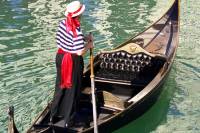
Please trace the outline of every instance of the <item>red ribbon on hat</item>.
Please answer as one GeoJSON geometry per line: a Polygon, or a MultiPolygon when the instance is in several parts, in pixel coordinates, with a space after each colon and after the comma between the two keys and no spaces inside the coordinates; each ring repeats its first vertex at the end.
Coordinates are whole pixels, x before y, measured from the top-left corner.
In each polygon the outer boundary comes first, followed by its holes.
{"type": "Polygon", "coordinates": [[[82,4],[79,9],[72,13],[69,12],[66,19],[65,23],[67,31],[67,32],[72,31],[75,38],[76,37],[77,37],[76,29],[79,27],[80,27],[80,23],[77,17],[75,17],[73,18],[72,16],[77,13],[80,12],[81,8],[82,10],[82,4]]]}
{"type": "Polygon", "coordinates": [[[76,11],[72,13],[75,14],[79,12],[80,11],[81,11],[83,5],[81,5],[79,9],[76,11]]]}

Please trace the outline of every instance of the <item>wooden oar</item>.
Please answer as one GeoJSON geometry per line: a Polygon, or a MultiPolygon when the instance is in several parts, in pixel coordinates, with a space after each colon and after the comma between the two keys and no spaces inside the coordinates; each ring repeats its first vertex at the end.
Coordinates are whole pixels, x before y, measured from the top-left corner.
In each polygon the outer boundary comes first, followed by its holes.
{"type": "MultiPolygon", "coordinates": [[[[91,82],[91,87],[92,97],[93,111],[93,115],[94,129],[94,133],[98,133],[97,121],[97,117],[96,104],[95,89],[94,75],[94,71],[93,60],[94,59],[93,56],[93,48],[91,48],[90,51],[90,61],[91,75],[90,74],[91,82]]],[[[91,33],[90,34],[91,36],[91,33]]],[[[93,44],[93,41],[92,42],[93,44]]]]}

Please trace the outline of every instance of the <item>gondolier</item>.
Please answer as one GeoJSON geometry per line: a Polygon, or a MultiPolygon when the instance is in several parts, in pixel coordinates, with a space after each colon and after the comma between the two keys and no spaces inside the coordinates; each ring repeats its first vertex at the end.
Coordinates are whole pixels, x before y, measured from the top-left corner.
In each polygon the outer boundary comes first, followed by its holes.
{"type": "MultiPolygon", "coordinates": [[[[58,118],[63,120],[64,121],[62,125],[64,127],[68,127],[69,123],[73,116],[73,113],[76,112],[78,102],[79,98],[80,90],[82,82],[83,71],[84,65],[82,55],[89,49],[93,47],[91,43],[86,43],[86,45],[84,45],[84,38],[83,34],[81,30],[80,23],[81,14],[83,13],[85,9],[85,5],[82,4],[78,1],[74,1],[67,5],[67,8],[65,12],[66,19],[62,20],[59,24],[58,30],[56,36],[56,40],[58,48],[58,51],[56,57],[56,61],[57,75],[56,80],[55,91],[53,100],[51,108],[51,115],[50,122],[54,124],[58,118]]],[[[90,37],[86,37],[90,40],[91,41],[90,37]]]]}

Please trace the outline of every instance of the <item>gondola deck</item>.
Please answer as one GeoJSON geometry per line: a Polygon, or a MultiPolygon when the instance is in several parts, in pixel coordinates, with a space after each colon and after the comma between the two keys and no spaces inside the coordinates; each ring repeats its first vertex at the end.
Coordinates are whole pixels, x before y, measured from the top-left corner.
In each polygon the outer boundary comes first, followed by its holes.
{"type": "MultiPolygon", "coordinates": [[[[179,22],[179,16],[178,12],[179,8],[179,0],[174,0],[174,2],[168,11],[156,22],[144,31],[112,50],[108,51],[102,51],[94,58],[94,66],[97,101],[98,127],[100,132],[110,132],[129,122],[130,121],[135,119],[144,113],[156,100],[162,90],[162,86],[169,72],[173,62],[178,44],[179,22]]],[[[93,125],[92,110],[90,80],[90,66],[88,66],[84,73],[84,79],[81,98],[80,100],[79,111],[75,113],[75,117],[73,121],[74,124],[68,128],[64,128],[60,125],[63,125],[61,117],[53,125],[49,123],[50,110],[49,109],[51,102],[35,121],[26,133],[50,133],[57,132],[55,133],[74,132],[93,132],[93,125]]]]}

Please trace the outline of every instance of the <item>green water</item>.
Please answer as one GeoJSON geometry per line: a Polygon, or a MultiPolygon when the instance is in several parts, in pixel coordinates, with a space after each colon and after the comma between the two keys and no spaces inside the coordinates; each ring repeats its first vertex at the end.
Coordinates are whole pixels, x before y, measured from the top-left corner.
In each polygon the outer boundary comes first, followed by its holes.
{"type": "MultiPolygon", "coordinates": [[[[25,0],[0,0],[0,79],[0,133],[7,132],[7,109],[9,105],[14,105],[15,109],[15,120],[20,132],[25,132],[35,118],[44,108],[52,98],[55,79],[55,65],[54,60],[56,51],[55,34],[59,20],[63,19],[63,13],[66,5],[64,1],[52,0],[33,0],[29,1],[25,0]]],[[[184,133],[200,133],[200,81],[200,59],[199,36],[200,2],[196,0],[181,0],[181,19],[180,42],[175,61],[171,72],[161,95],[155,105],[141,117],[114,132],[117,133],[146,133],[150,132],[161,133],[169,133],[173,132],[184,133]]],[[[143,30],[147,27],[163,14],[170,4],[172,0],[146,0],[142,1],[138,0],[117,0],[113,1],[109,0],[82,0],[86,5],[86,10],[82,19],[82,27],[85,33],[93,32],[95,39],[95,53],[103,49],[110,49],[118,45],[132,36],[143,30]]],[[[88,54],[85,57],[85,65],[88,61],[88,54]]]]}

